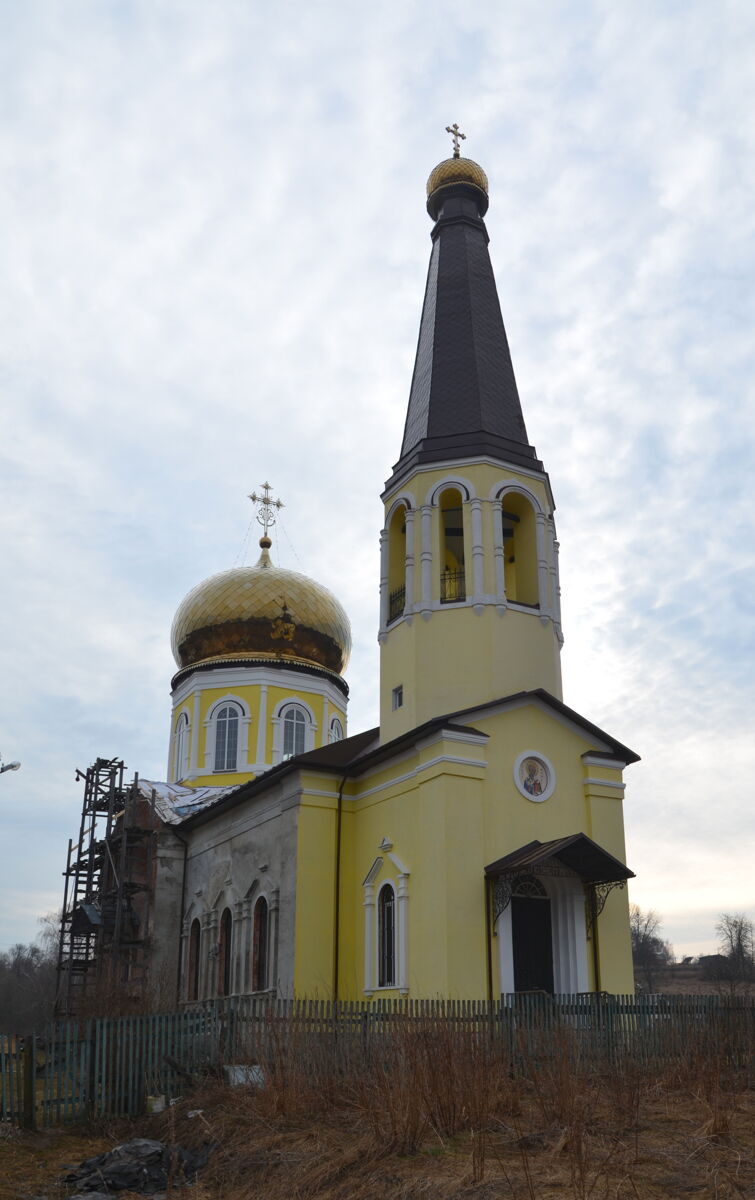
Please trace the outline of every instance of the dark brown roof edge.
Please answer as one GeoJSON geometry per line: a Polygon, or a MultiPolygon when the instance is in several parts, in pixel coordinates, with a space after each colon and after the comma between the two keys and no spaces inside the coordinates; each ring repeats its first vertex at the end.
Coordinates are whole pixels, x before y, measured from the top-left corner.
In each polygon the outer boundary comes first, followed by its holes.
{"type": "Polygon", "coordinates": [[[535,840],[506,855],[485,867],[485,875],[492,878],[509,873],[536,869],[538,865],[551,858],[556,858],[575,871],[590,883],[619,882],[636,876],[625,864],[582,832],[544,843],[535,840]]]}

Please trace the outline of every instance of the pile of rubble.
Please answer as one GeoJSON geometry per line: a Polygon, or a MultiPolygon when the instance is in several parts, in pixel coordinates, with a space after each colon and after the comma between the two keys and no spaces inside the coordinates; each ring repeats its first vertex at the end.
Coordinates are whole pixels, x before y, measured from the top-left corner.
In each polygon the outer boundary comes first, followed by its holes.
{"type": "Polygon", "coordinates": [[[198,1171],[204,1167],[215,1145],[207,1142],[198,1152],[147,1138],[137,1138],[118,1146],[111,1151],[85,1161],[64,1176],[61,1183],[77,1191],[68,1200],[110,1200],[115,1193],[128,1190],[150,1196],[160,1200],[169,1184],[190,1183],[196,1182],[198,1171]]]}

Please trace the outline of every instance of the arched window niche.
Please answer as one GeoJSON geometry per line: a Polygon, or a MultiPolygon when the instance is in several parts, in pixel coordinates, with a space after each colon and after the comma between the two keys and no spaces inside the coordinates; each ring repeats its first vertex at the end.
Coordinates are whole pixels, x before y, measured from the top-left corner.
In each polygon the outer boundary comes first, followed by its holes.
{"type": "Polygon", "coordinates": [[[344,731],[342,721],[337,717],[333,717],[330,723],[329,736],[329,742],[334,743],[344,739],[344,731]]]}
{"type": "Polygon", "coordinates": [[[253,913],[251,979],[251,987],[253,992],[265,991],[268,987],[269,908],[265,897],[260,896],[255,903],[253,913]]]}
{"type": "Polygon", "coordinates": [[[508,491],[501,498],[501,533],[503,548],[505,598],[510,602],[532,608],[540,608],[537,547],[537,519],[533,504],[520,492],[508,491]]]}
{"type": "Polygon", "coordinates": [[[225,908],[222,914],[220,924],[220,933],[218,945],[218,968],[217,991],[219,996],[227,996],[231,993],[232,973],[232,934],[233,924],[230,908],[225,908]]]}
{"type": "Polygon", "coordinates": [[[191,924],[189,936],[187,981],[187,1000],[194,1001],[199,1000],[200,976],[200,958],[201,928],[199,919],[195,918],[191,924]]]}
{"type": "Polygon", "coordinates": [[[236,703],[224,702],[213,712],[214,740],[213,771],[218,772],[233,772],[237,771],[241,720],[241,710],[236,703]]]}
{"type": "Polygon", "coordinates": [[[464,540],[463,505],[464,497],[458,488],[446,488],[440,495],[439,500],[441,565],[440,588],[440,600],[442,604],[462,602],[466,599],[465,551],[464,540]]]}
{"type": "Polygon", "coordinates": [[[180,782],[187,777],[188,769],[189,745],[189,721],[187,713],[183,712],[179,715],[175,728],[174,749],[174,782],[180,782]]]}
{"type": "Polygon", "coordinates": [[[406,519],[407,509],[404,504],[398,504],[390,520],[388,530],[389,553],[388,558],[388,624],[402,617],[406,603],[406,519]]]}

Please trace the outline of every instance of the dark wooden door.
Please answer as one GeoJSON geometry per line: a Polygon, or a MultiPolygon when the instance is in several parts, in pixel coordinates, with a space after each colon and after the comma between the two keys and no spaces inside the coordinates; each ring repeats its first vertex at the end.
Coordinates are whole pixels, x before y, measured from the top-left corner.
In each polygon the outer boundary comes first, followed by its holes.
{"type": "Polygon", "coordinates": [[[552,994],[554,989],[551,914],[550,899],[514,896],[512,900],[512,922],[514,977],[515,991],[541,990],[552,994]]]}

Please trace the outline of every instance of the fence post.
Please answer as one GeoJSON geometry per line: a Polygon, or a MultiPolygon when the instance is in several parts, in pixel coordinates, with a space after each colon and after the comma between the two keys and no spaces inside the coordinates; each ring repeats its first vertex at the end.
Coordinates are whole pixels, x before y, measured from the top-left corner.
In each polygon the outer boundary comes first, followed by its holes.
{"type": "Polygon", "coordinates": [[[33,1034],[24,1038],[23,1059],[23,1124],[26,1129],[36,1130],[36,1094],[35,1090],[36,1078],[35,1068],[36,1064],[36,1038],[33,1034]]]}

